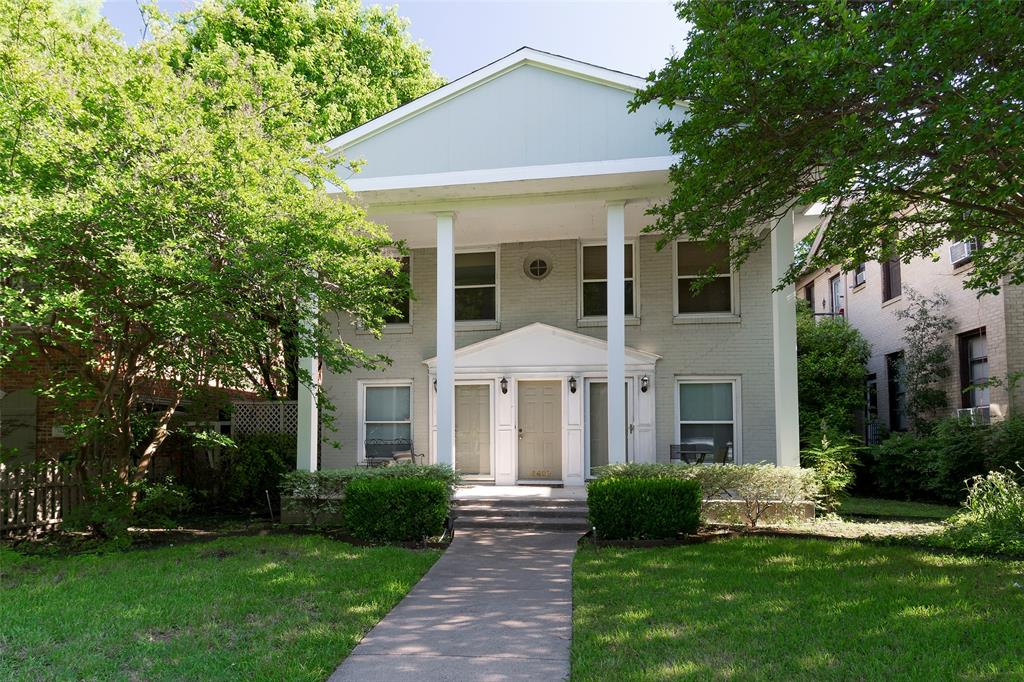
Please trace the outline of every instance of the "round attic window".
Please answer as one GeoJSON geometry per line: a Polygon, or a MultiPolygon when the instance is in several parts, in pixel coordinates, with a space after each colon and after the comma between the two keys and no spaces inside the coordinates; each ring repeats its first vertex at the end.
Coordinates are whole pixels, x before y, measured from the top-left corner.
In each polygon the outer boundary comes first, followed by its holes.
{"type": "Polygon", "coordinates": [[[524,262],[524,269],[527,276],[533,279],[539,280],[546,277],[550,270],[548,260],[542,257],[528,257],[524,262]]]}

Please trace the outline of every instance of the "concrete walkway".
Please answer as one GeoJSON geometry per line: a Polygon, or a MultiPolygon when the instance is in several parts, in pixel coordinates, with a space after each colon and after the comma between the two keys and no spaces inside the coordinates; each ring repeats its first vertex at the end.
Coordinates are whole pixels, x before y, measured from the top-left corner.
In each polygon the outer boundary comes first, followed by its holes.
{"type": "Polygon", "coordinates": [[[557,681],[568,678],[572,611],[571,566],[579,533],[496,530],[458,531],[451,546],[401,603],[370,631],[331,677],[330,682],[470,681],[529,680],[557,681]]]}

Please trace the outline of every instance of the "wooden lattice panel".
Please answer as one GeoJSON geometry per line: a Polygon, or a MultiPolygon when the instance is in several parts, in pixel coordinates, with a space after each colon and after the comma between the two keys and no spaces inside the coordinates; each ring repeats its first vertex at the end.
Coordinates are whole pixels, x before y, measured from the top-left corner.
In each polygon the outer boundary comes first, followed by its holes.
{"type": "Polygon", "coordinates": [[[235,402],[233,406],[231,431],[233,438],[255,433],[296,433],[298,418],[297,401],[251,401],[249,402],[235,402]]]}

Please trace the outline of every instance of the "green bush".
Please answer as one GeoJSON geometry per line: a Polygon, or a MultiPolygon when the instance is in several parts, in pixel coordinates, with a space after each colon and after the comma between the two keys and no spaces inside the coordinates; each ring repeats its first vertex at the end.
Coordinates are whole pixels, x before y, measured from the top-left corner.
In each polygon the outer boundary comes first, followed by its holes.
{"type": "Polygon", "coordinates": [[[347,485],[343,507],[346,530],[360,540],[371,542],[419,541],[442,534],[449,511],[450,494],[443,481],[420,478],[395,478],[377,477],[353,480],[347,485]]]}
{"type": "Polygon", "coordinates": [[[857,463],[856,452],[852,437],[839,434],[830,434],[823,428],[813,444],[801,452],[801,465],[813,469],[819,486],[819,504],[826,512],[834,512],[841,505],[841,497],[853,482],[855,478],[854,467],[857,463]]]}
{"type": "Polygon", "coordinates": [[[113,473],[90,480],[84,487],[84,500],[63,515],[62,525],[64,529],[86,531],[99,538],[106,539],[127,539],[129,526],[173,528],[173,524],[192,507],[188,492],[181,486],[174,484],[171,478],[158,482],[127,482],[113,473]],[[133,510],[132,504],[133,494],[138,498],[133,510]]]}
{"type": "Polygon", "coordinates": [[[697,481],[671,477],[601,477],[587,483],[589,519],[601,539],[645,539],[672,538],[682,534],[694,532],[699,524],[702,496],[701,486],[697,481]]]}
{"type": "Polygon", "coordinates": [[[282,496],[289,497],[315,527],[325,515],[339,514],[342,510],[342,501],[349,485],[354,481],[373,480],[411,479],[441,482],[450,498],[461,481],[461,475],[448,465],[428,465],[399,464],[389,467],[336,469],[311,472],[303,471],[293,471],[283,475],[280,489],[282,496]]]}
{"type": "Polygon", "coordinates": [[[172,478],[168,477],[163,481],[152,483],[144,483],[139,486],[140,494],[132,518],[133,525],[152,528],[167,528],[174,527],[177,523],[192,507],[192,501],[188,490],[184,487],[175,483],[172,478]]]}
{"type": "Polygon", "coordinates": [[[820,486],[814,470],[794,467],[778,467],[768,463],[745,464],[643,464],[631,463],[604,466],[598,470],[598,478],[628,478],[633,479],[668,478],[696,481],[701,485],[704,500],[735,499],[740,502],[740,515],[746,524],[753,527],[766,513],[771,512],[778,517],[795,516],[800,502],[817,500],[820,486]]]}
{"type": "Polygon", "coordinates": [[[1024,555],[1024,470],[1018,462],[1013,470],[1007,469],[972,478],[968,483],[968,494],[962,510],[946,521],[944,532],[937,538],[937,542],[954,548],[1024,555]]]}
{"type": "Polygon", "coordinates": [[[279,490],[282,478],[288,471],[294,471],[296,463],[296,438],[294,434],[271,433],[257,433],[240,438],[236,447],[229,451],[225,467],[224,500],[237,507],[265,509],[267,490],[274,504],[279,505],[279,490]]]}
{"type": "Polygon", "coordinates": [[[857,483],[858,491],[881,497],[958,504],[966,498],[969,479],[1002,468],[1009,468],[1017,461],[1024,461],[1024,417],[1014,417],[991,425],[974,425],[967,419],[950,418],[936,422],[928,435],[904,433],[893,434],[879,445],[864,450],[857,483]]]}

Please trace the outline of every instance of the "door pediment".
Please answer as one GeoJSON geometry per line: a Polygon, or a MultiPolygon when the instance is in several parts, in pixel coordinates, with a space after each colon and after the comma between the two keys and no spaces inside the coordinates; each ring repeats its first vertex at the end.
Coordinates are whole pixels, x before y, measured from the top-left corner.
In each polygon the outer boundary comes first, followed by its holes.
{"type": "MultiPolygon", "coordinates": [[[[600,371],[607,368],[607,341],[541,323],[536,323],[457,349],[454,355],[455,373],[531,372],[600,371]]],[[[625,365],[627,370],[652,370],[660,356],[626,346],[625,351],[625,365]]],[[[432,374],[436,367],[437,357],[424,360],[432,374]]]]}

